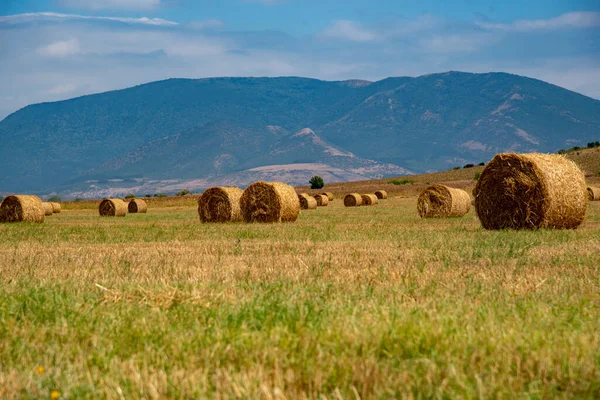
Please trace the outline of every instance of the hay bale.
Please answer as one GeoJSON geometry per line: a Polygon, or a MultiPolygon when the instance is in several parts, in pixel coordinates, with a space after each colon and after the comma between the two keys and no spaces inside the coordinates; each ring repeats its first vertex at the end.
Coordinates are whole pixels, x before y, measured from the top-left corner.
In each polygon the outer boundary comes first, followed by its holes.
{"type": "Polygon", "coordinates": [[[49,203],[51,204],[53,209],[53,213],[60,213],[61,211],[61,207],[60,203],[54,202],[49,203]]]}
{"type": "Polygon", "coordinates": [[[244,222],[294,222],[297,218],[300,212],[300,203],[294,188],[286,184],[278,182],[266,182],[260,181],[252,184],[245,189],[240,200],[240,205],[244,222]]]}
{"type": "Polygon", "coordinates": [[[421,218],[454,217],[461,217],[469,212],[471,205],[471,199],[469,195],[466,191],[439,184],[435,184],[426,188],[419,196],[417,206],[418,212],[421,218]]]}
{"type": "Polygon", "coordinates": [[[12,195],[5,198],[0,206],[0,222],[33,222],[40,223],[44,221],[45,213],[44,207],[41,199],[36,196],[22,195],[12,195]]]}
{"type": "Polygon", "coordinates": [[[600,188],[592,187],[587,187],[588,200],[591,201],[600,201],[600,188]]]}
{"type": "Polygon", "coordinates": [[[383,190],[377,190],[375,193],[376,197],[380,200],[386,199],[388,198],[388,194],[387,191],[383,190]]]}
{"type": "Polygon", "coordinates": [[[546,228],[573,229],[579,226],[584,220],[587,207],[586,186],[583,174],[576,164],[560,155],[552,154],[506,154],[497,154],[483,170],[475,188],[475,205],[478,217],[485,229],[529,229],[546,228]]]}
{"type": "Polygon", "coordinates": [[[53,208],[51,203],[47,202],[43,202],[42,205],[44,210],[45,216],[52,216],[53,214],[53,208]]]}
{"type": "Polygon", "coordinates": [[[332,192],[324,192],[320,194],[325,195],[327,196],[329,201],[333,201],[335,196],[334,195],[332,192]]]}
{"type": "Polygon", "coordinates": [[[213,222],[238,222],[242,220],[240,204],[240,200],[244,190],[234,187],[214,187],[206,190],[198,200],[198,212],[201,221],[206,223],[213,222]]]}
{"type": "Polygon", "coordinates": [[[300,207],[302,210],[315,209],[318,207],[316,199],[305,193],[303,193],[298,195],[298,198],[300,203],[300,207]]]}
{"type": "Polygon", "coordinates": [[[314,198],[317,202],[317,206],[321,207],[322,206],[328,206],[329,202],[329,198],[327,195],[323,194],[318,194],[314,196],[314,198]]]}
{"type": "Polygon", "coordinates": [[[362,197],[360,194],[356,193],[349,193],[351,194],[347,194],[344,198],[344,205],[347,207],[354,207],[361,206],[363,203],[362,197]]]}
{"type": "Polygon", "coordinates": [[[131,213],[147,213],[147,208],[148,208],[147,204],[144,200],[136,198],[129,200],[128,207],[128,212],[131,213]]]}
{"type": "Polygon", "coordinates": [[[127,205],[123,200],[114,198],[106,198],[101,201],[99,208],[99,212],[100,216],[113,216],[124,217],[127,213],[128,209],[127,205]]]}
{"type": "Polygon", "coordinates": [[[378,199],[376,195],[374,194],[363,194],[361,195],[362,199],[362,205],[367,206],[378,204],[378,199]]]}

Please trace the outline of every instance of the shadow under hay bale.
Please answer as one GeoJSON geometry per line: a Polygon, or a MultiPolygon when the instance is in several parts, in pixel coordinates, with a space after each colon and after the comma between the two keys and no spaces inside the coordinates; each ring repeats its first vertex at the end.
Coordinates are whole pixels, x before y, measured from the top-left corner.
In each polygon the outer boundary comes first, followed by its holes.
{"type": "Polygon", "coordinates": [[[574,229],[583,222],[587,208],[586,186],[583,174],[576,164],[560,155],[552,154],[506,154],[497,154],[483,170],[475,188],[475,203],[477,215],[485,229],[532,229],[543,228],[574,229]]]}
{"type": "Polygon", "coordinates": [[[245,189],[241,197],[240,202],[243,220],[246,222],[259,222],[263,223],[286,222],[295,222],[300,212],[300,203],[294,188],[286,184],[278,182],[266,182],[260,181],[252,184],[245,189]]]}
{"type": "Polygon", "coordinates": [[[587,187],[588,200],[591,201],[600,201],[600,188],[594,187],[587,187]]]}
{"type": "Polygon", "coordinates": [[[375,193],[376,197],[380,200],[386,199],[388,198],[388,194],[387,191],[383,190],[377,190],[375,193]]]}
{"type": "Polygon", "coordinates": [[[33,222],[40,223],[44,221],[45,213],[43,203],[37,196],[21,195],[12,195],[5,198],[0,206],[0,222],[8,223],[13,222],[33,222]]]}
{"type": "Polygon", "coordinates": [[[345,207],[354,207],[361,206],[363,202],[362,197],[360,194],[356,193],[349,193],[351,194],[347,194],[344,198],[344,203],[345,207]]]}
{"type": "Polygon", "coordinates": [[[329,198],[327,195],[323,194],[318,194],[314,196],[314,198],[317,202],[317,206],[321,207],[324,206],[328,206],[329,202],[329,198]]]}
{"type": "Polygon", "coordinates": [[[147,209],[148,207],[146,201],[145,201],[141,199],[134,198],[129,201],[128,206],[128,213],[147,213],[147,209]]]}
{"type": "Polygon", "coordinates": [[[308,210],[317,209],[318,205],[316,199],[309,195],[305,193],[303,193],[298,195],[298,197],[300,204],[300,208],[303,210],[308,210]]]}
{"type": "Polygon", "coordinates": [[[60,213],[61,211],[61,207],[60,203],[54,202],[50,202],[50,205],[51,203],[53,209],[53,213],[60,213]]]}
{"type": "Polygon", "coordinates": [[[365,206],[369,206],[378,204],[378,199],[376,195],[374,194],[363,194],[361,195],[362,201],[362,205],[365,206]]]}
{"type": "Polygon", "coordinates": [[[435,184],[426,188],[419,196],[417,204],[417,209],[421,218],[459,217],[464,216],[470,210],[471,204],[471,199],[469,195],[466,191],[439,184],[435,184]]]}
{"type": "Polygon", "coordinates": [[[126,216],[128,209],[127,204],[123,200],[114,198],[107,199],[102,200],[99,206],[99,212],[100,216],[113,216],[122,217],[126,216]]]}
{"type": "Polygon", "coordinates": [[[52,216],[54,212],[53,213],[53,208],[51,203],[47,202],[43,202],[42,205],[44,210],[45,216],[52,216]]]}
{"type": "Polygon", "coordinates": [[[242,220],[242,215],[240,205],[240,200],[244,190],[234,187],[214,187],[206,190],[198,200],[198,212],[201,221],[206,223],[215,222],[238,222],[242,220]]]}
{"type": "Polygon", "coordinates": [[[333,193],[334,192],[324,192],[320,194],[325,195],[327,196],[329,201],[333,201],[335,197],[333,193]]]}

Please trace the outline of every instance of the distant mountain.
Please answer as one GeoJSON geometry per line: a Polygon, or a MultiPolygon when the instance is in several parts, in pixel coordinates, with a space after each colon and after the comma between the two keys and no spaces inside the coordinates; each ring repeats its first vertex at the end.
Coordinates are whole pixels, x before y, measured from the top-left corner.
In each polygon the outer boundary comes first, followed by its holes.
{"type": "Polygon", "coordinates": [[[359,81],[329,82],[303,78],[246,78],[174,79],[58,102],[30,105],[0,121],[0,192],[56,192],[79,197],[136,192],[140,194],[188,188],[194,190],[216,184],[245,185],[257,179],[276,179],[303,185],[313,174],[319,174],[327,181],[364,179],[441,169],[470,162],[486,161],[499,151],[555,151],[559,148],[585,144],[600,137],[600,101],[533,79],[502,73],[475,74],[449,72],[412,78],[389,78],[377,82],[359,81]]]}

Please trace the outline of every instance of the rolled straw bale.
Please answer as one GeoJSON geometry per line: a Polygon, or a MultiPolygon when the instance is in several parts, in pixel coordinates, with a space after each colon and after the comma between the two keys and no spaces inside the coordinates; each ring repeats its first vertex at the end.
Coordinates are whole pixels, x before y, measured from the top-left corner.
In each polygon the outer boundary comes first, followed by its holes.
{"type": "Polygon", "coordinates": [[[588,199],[590,201],[600,201],[600,188],[594,187],[587,187],[588,199]]]}
{"type": "Polygon", "coordinates": [[[206,190],[198,200],[198,212],[201,221],[206,223],[213,222],[238,222],[242,220],[242,215],[240,205],[240,200],[244,190],[234,187],[214,187],[206,190]]]}
{"type": "Polygon", "coordinates": [[[44,209],[45,216],[52,216],[53,214],[53,208],[51,203],[47,202],[43,202],[42,205],[44,209]]]}
{"type": "Polygon", "coordinates": [[[123,217],[127,214],[128,208],[127,204],[123,200],[114,198],[106,198],[101,201],[99,208],[99,212],[100,216],[114,216],[123,217]]]}
{"type": "Polygon", "coordinates": [[[315,201],[316,199],[317,204],[319,207],[324,206],[328,206],[329,202],[329,198],[327,195],[323,194],[318,194],[314,196],[315,201]]]}
{"type": "Polygon", "coordinates": [[[344,205],[347,207],[355,207],[360,206],[363,204],[363,200],[361,195],[357,193],[349,193],[351,194],[347,194],[344,198],[344,205]]]}
{"type": "Polygon", "coordinates": [[[147,204],[144,200],[135,198],[129,201],[128,206],[128,212],[131,213],[147,213],[147,204]]]}
{"type": "Polygon", "coordinates": [[[383,190],[377,190],[375,193],[376,197],[380,200],[385,199],[389,198],[388,197],[387,191],[383,190]]]}
{"type": "Polygon", "coordinates": [[[60,213],[61,211],[61,207],[60,203],[54,202],[49,203],[51,204],[53,209],[53,213],[60,213]]]}
{"type": "Polygon", "coordinates": [[[302,210],[315,209],[317,208],[317,203],[316,199],[307,194],[303,193],[304,194],[299,194],[298,197],[300,203],[300,207],[302,210]]]}
{"type": "Polygon", "coordinates": [[[252,184],[245,189],[240,200],[240,205],[244,222],[294,222],[297,218],[300,212],[300,203],[294,188],[286,184],[278,182],[266,182],[260,181],[252,184]]]}
{"type": "Polygon", "coordinates": [[[496,155],[485,167],[475,187],[475,204],[477,215],[485,229],[527,229],[546,228],[573,229],[579,226],[584,220],[587,207],[586,186],[583,174],[575,163],[558,154],[514,154],[506,153],[496,155]]]}
{"type": "Polygon", "coordinates": [[[435,184],[426,188],[419,196],[417,206],[418,212],[421,218],[452,217],[459,217],[467,214],[471,206],[471,199],[469,195],[466,191],[439,184],[435,184]]]}
{"type": "Polygon", "coordinates": [[[333,201],[335,196],[334,195],[332,192],[322,192],[324,193],[320,193],[327,196],[329,201],[333,201]]]}
{"type": "Polygon", "coordinates": [[[365,206],[369,206],[373,205],[378,204],[378,199],[376,195],[374,194],[363,194],[361,195],[362,199],[362,205],[365,206]]]}
{"type": "Polygon", "coordinates": [[[44,221],[45,213],[44,207],[42,201],[37,196],[21,195],[12,195],[6,197],[0,206],[0,222],[35,222],[40,223],[44,221]]]}

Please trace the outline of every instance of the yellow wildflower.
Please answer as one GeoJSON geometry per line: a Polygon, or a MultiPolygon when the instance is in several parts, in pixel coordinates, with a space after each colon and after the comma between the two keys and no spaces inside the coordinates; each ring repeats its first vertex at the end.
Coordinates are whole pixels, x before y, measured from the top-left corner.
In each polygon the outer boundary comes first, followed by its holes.
{"type": "Polygon", "coordinates": [[[60,392],[57,390],[53,390],[50,395],[50,396],[52,400],[56,400],[59,399],[60,395],[60,392]]]}

